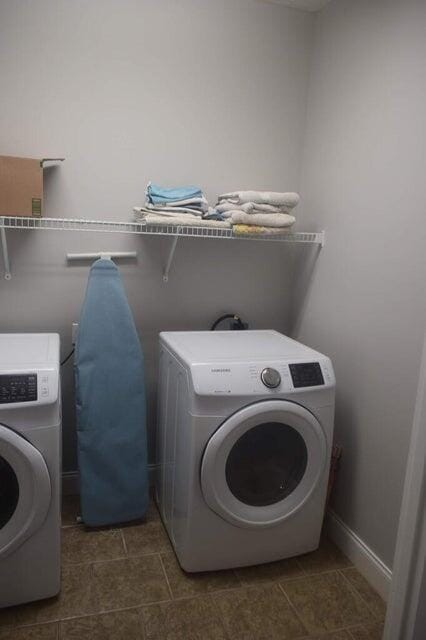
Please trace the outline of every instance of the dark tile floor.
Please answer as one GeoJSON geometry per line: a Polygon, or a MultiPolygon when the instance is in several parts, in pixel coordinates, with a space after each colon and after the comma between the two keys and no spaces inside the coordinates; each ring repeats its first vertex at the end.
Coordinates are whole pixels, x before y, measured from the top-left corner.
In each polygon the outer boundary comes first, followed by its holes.
{"type": "Polygon", "coordinates": [[[155,506],[151,505],[145,522],[137,526],[92,531],[74,523],[79,508],[77,498],[71,497],[65,500],[63,509],[62,590],[60,596],[51,600],[0,610],[0,640],[259,640],[380,640],[385,612],[385,604],[367,582],[333,544],[325,539],[318,550],[305,556],[260,566],[199,574],[185,574],[178,565],[155,506]]]}

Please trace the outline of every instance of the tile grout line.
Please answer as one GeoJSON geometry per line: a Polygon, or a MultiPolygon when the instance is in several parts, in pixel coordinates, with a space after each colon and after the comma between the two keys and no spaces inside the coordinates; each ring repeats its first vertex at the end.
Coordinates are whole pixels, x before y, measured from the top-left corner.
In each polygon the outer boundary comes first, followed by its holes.
{"type": "MultiPolygon", "coordinates": [[[[353,636],[350,630],[357,626],[363,627],[370,622],[366,621],[361,621],[358,623],[354,623],[349,626],[344,626],[336,628],[331,631],[319,632],[320,633],[334,633],[338,632],[343,631],[347,632],[352,640],[353,636]]],[[[291,607],[302,624],[303,627],[306,628],[301,617],[296,608],[292,603],[289,597],[285,591],[285,585],[280,582],[278,584],[282,592],[283,592],[291,607]]],[[[300,640],[306,639],[307,640],[311,637],[311,633],[308,630],[308,636],[303,636],[300,640]]],[[[327,572],[328,574],[335,573],[340,573],[339,569],[327,572]]],[[[286,582],[293,582],[297,580],[296,578],[289,580],[284,581],[286,582]]],[[[351,591],[354,592],[354,589],[351,584],[351,591]]],[[[374,618],[374,622],[380,622],[380,621],[374,618]]],[[[355,590],[355,594],[360,597],[358,593],[355,590]]],[[[320,575],[319,573],[314,575],[320,575]]],[[[346,577],[344,581],[347,581],[346,577]]],[[[364,602],[362,598],[360,599],[364,602]]]]}
{"type": "Polygon", "coordinates": [[[169,591],[170,597],[171,600],[175,600],[170,584],[168,576],[161,555],[161,553],[158,553],[159,560],[161,565],[162,569],[167,585],[169,591]]]}
{"type": "Polygon", "coordinates": [[[377,622],[381,622],[381,619],[375,615],[368,602],[364,597],[356,588],[344,574],[342,570],[339,570],[340,576],[341,574],[343,578],[347,584],[350,588],[352,592],[356,594],[367,608],[367,609],[372,616],[374,621],[377,622]]]}
{"type": "Polygon", "coordinates": [[[113,613],[118,613],[128,611],[138,610],[144,607],[155,606],[161,604],[169,603],[171,601],[168,599],[164,600],[160,600],[146,603],[140,603],[136,605],[133,605],[126,607],[107,609],[102,610],[85,614],[78,614],[65,617],[58,620],[58,622],[64,622],[77,619],[107,615],[113,613]]]}
{"type": "MultiPolygon", "coordinates": [[[[72,615],[39,621],[35,620],[15,626],[7,625],[7,628],[24,628],[43,625],[56,624],[56,639],[58,640],[62,637],[61,626],[62,621],[72,620],[124,611],[139,610],[150,607],[182,600],[201,599],[207,596],[214,602],[217,610],[218,605],[214,596],[223,593],[231,593],[245,589],[254,589],[260,586],[269,586],[277,584],[303,628],[306,628],[300,618],[296,608],[291,602],[285,591],[285,587],[280,581],[285,583],[333,573],[340,573],[344,579],[345,583],[349,584],[350,590],[365,604],[364,599],[342,572],[346,569],[352,568],[354,565],[348,565],[338,568],[330,568],[314,573],[308,573],[299,561],[295,559],[301,575],[287,578],[283,577],[260,583],[246,583],[240,579],[236,570],[230,569],[236,581],[237,585],[204,592],[174,597],[167,572],[160,551],[129,555],[123,528],[121,527],[99,531],[107,536],[113,533],[119,533],[124,554],[114,558],[82,561],[64,564],[69,567],[89,566],[92,573],[97,564],[108,564],[128,559],[158,556],[170,597],[169,599],[141,603],[125,607],[106,609],[99,611],[92,611],[86,614],[76,613],[72,615]]],[[[61,529],[86,529],[81,525],[77,523],[69,525],[63,525],[61,529]]],[[[227,637],[229,637],[219,608],[218,614],[220,622],[227,637]]],[[[380,623],[380,620],[374,615],[373,620],[380,623]]],[[[353,637],[348,627],[343,628],[353,637]]],[[[366,623],[360,621],[359,626],[364,626],[366,623]]],[[[366,605],[368,611],[372,613],[368,605],[366,605]]],[[[173,553],[173,548],[166,551],[173,553]]]]}
{"type": "Polygon", "coordinates": [[[214,592],[210,594],[207,594],[212,602],[219,619],[221,625],[227,640],[234,640],[228,631],[227,626],[225,622],[225,618],[221,610],[219,605],[214,596],[218,592],[214,592]]]}
{"type": "Polygon", "coordinates": [[[302,569],[304,576],[307,577],[315,576],[325,574],[323,573],[328,573],[332,571],[342,571],[342,570],[355,568],[354,565],[350,564],[352,565],[340,565],[333,567],[328,567],[324,569],[320,570],[309,571],[305,569],[304,569],[302,565],[300,565],[302,569]]]}
{"type": "Polygon", "coordinates": [[[122,542],[124,548],[124,552],[126,557],[129,557],[127,545],[126,543],[123,529],[120,529],[121,536],[122,542]]]}
{"type": "MultiPolygon", "coordinates": [[[[236,587],[215,590],[212,592],[194,594],[185,596],[179,596],[168,599],[157,600],[150,602],[139,603],[139,604],[126,607],[107,609],[82,614],[80,613],[63,617],[52,618],[51,620],[35,621],[37,620],[30,621],[23,624],[13,625],[7,625],[4,629],[21,628],[26,628],[31,626],[42,625],[81,618],[83,618],[129,610],[154,606],[159,604],[163,604],[193,599],[200,599],[207,596],[224,593],[231,593],[245,588],[250,589],[256,587],[252,585],[245,586],[241,584],[236,587]]],[[[161,555],[159,554],[149,554],[152,555],[161,555]]],[[[166,576],[166,580],[168,584],[168,579],[166,576]]],[[[163,560],[160,558],[161,564],[163,560]]]]}
{"type": "MultiPolygon", "coordinates": [[[[121,608],[104,610],[85,614],[79,614],[51,620],[35,622],[35,621],[13,627],[5,627],[5,630],[10,629],[22,629],[45,626],[55,624],[57,628],[57,632],[56,640],[59,640],[61,636],[60,630],[61,622],[65,622],[82,619],[129,611],[137,611],[140,613],[142,609],[156,606],[160,604],[168,604],[174,602],[173,600],[162,600],[152,602],[139,604],[121,608]]],[[[213,596],[219,593],[234,591],[237,589],[229,589],[210,593],[205,593],[192,596],[181,597],[177,601],[192,599],[200,599],[208,597],[213,601],[216,607],[218,607],[213,596]]],[[[351,627],[339,627],[329,633],[335,633],[341,631],[347,631],[352,639],[353,637],[351,631],[354,627],[352,624],[351,627]]],[[[223,622],[221,613],[219,609],[219,618],[227,638],[230,637],[223,622]]],[[[308,635],[298,636],[296,640],[309,640],[311,637],[308,630],[308,635]]],[[[295,609],[296,616],[300,622],[300,618],[295,609]]],[[[362,623],[356,626],[365,627],[362,623]]],[[[280,587],[282,592],[281,584],[275,583],[280,587]]],[[[283,595],[288,599],[287,593],[283,595]]],[[[305,626],[302,621],[302,625],[305,630],[305,626]]],[[[243,588],[251,588],[249,587],[240,587],[243,588]]],[[[290,602],[290,606],[294,609],[290,602]]]]}
{"type": "Polygon", "coordinates": [[[56,624],[60,629],[60,623],[78,619],[83,619],[91,617],[101,616],[119,612],[137,610],[143,608],[171,602],[170,598],[169,599],[161,600],[137,604],[126,607],[108,609],[104,609],[99,611],[94,611],[87,613],[79,613],[63,617],[53,618],[50,620],[37,621],[35,620],[16,625],[7,625],[3,628],[10,631],[17,629],[25,629],[37,626],[45,626],[51,624],[56,624]]]}
{"type": "MultiPolygon", "coordinates": [[[[113,608],[90,612],[86,614],[77,614],[64,617],[54,618],[51,620],[38,621],[34,620],[23,624],[13,625],[7,625],[4,629],[21,628],[27,628],[33,626],[40,626],[57,623],[58,635],[60,632],[60,623],[63,621],[73,620],[101,615],[105,615],[122,611],[137,610],[143,608],[148,608],[160,604],[164,604],[186,600],[199,599],[210,596],[214,602],[214,596],[224,593],[231,593],[245,589],[255,589],[260,585],[240,585],[232,588],[219,589],[209,593],[194,594],[186,596],[182,596],[170,599],[158,600],[150,602],[141,603],[127,607],[113,608]]],[[[267,587],[276,583],[288,601],[289,599],[282,584],[278,582],[267,583],[267,587]]],[[[161,565],[168,585],[169,583],[160,554],[149,554],[160,556],[161,565]]],[[[293,604],[289,601],[290,605],[295,612],[299,621],[300,618],[293,604]]],[[[344,630],[350,632],[350,628],[345,627],[334,630],[338,631],[344,630]]],[[[301,578],[294,578],[285,582],[298,580],[301,578]]],[[[360,622],[358,626],[364,626],[365,622],[360,622]]],[[[303,621],[301,626],[305,627],[303,621]]],[[[355,627],[352,623],[351,628],[355,627]]],[[[303,640],[304,636],[299,639],[303,640]]],[[[170,593],[171,589],[169,585],[170,593]]]]}
{"type": "Polygon", "coordinates": [[[238,585],[234,588],[227,589],[214,591],[206,594],[212,602],[218,616],[220,623],[225,634],[225,637],[229,640],[233,640],[233,639],[229,632],[226,624],[225,619],[220,608],[219,604],[214,596],[217,594],[231,592],[238,590],[246,589],[247,587],[238,575],[237,569],[233,568],[232,567],[231,572],[236,580],[238,585]]]}
{"type": "Polygon", "coordinates": [[[310,579],[311,577],[315,577],[333,574],[339,571],[335,569],[328,569],[321,573],[312,574],[288,577],[282,577],[271,582],[278,583],[284,582],[286,583],[291,582],[295,582],[303,580],[310,579]]]}
{"type": "Polygon", "coordinates": [[[298,567],[301,572],[302,576],[304,576],[304,577],[308,575],[303,566],[299,561],[299,560],[296,556],[294,559],[296,562],[297,567],[298,567]]]}
{"type": "Polygon", "coordinates": [[[302,626],[302,628],[308,633],[303,637],[309,637],[310,633],[306,626],[305,625],[300,615],[295,606],[291,601],[280,582],[278,582],[278,586],[289,606],[295,615],[297,620],[299,621],[302,626]]]}
{"type": "MultiPolygon", "coordinates": [[[[286,583],[289,582],[293,582],[308,578],[310,576],[301,576],[285,579],[281,578],[274,581],[274,580],[269,581],[260,583],[240,583],[233,587],[227,587],[215,589],[211,591],[203,593],[199,593],[174,597],[173,600],[184,600],[201,597],[208,595],[213,595],[225,593],[231,593],[239,590],[246,589],[255,589],[261,586],[269,586],[276,585],[280,584],[280,580],[286,583]]],[[[333,570],[326,573],[328,574],[335,573],[337,572],[333,570]]]]}
{"type": "Polygon", "coordinates": [[[62,567],[73,567],[80,566],[93,565],[103,563],[110,563],[117,562],[125,560],[130,560],[139,558],[151,557],[159,554],[156,552],[150,552],[146,553],[137,555],[121,555],[117,557],[113,558],[104,559],[98,560],[92,560],[76,562],[62,562],[62,567]]]}

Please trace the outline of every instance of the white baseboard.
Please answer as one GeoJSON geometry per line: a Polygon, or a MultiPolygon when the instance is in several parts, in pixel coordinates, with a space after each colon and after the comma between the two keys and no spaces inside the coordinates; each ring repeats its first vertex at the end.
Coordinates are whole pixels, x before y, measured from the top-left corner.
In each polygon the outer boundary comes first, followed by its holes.
{"type": "MultiPolygon", "coordinates": [[[[79,494],[79,484],[78,471],[72,471],[70,472],[64,472],[62,475],[62,491],[63,495],[75,495],[79,494]]],[[[153,487],[155,483],[155,477],[157,466],[155,465],[148,465],[149,481],[149,486],[153,487]]]]}
{"type": "Polygon", "coordinates": [[[359,536],[355,533],[331,510],[329,510],[326,519],[326,529],[329,536],[333,541],[341,550],[353,563],[360,572],[377,591],[385,601],[387,601],[392,575],[391,571],[365,543],[359,536]]]}

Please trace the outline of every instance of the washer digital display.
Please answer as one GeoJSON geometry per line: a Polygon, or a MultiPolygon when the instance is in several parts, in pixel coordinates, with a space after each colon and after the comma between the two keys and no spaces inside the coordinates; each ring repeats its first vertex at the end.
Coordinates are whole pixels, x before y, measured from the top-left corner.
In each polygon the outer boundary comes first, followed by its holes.
{"type": "Polygon", "coordinates": [[[324,380],[320,365],[318,362],[312,362],[310,363],[306,363],[290,364],[289,367],[294,387],[295,388],[318,386],[325,385],[324,380]]]}

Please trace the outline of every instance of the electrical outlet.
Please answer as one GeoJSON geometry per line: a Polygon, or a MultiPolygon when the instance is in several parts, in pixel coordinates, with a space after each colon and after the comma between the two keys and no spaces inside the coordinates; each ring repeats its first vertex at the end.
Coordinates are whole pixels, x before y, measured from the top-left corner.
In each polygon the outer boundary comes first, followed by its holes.
{"type": "Polygon", "coordinates": [[[72,325],[72,344],[75,345],[76,343],[77,336],[78,330],[78,326],[79,326],[77,322],[73,322],[72,325]]]}

